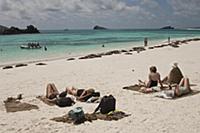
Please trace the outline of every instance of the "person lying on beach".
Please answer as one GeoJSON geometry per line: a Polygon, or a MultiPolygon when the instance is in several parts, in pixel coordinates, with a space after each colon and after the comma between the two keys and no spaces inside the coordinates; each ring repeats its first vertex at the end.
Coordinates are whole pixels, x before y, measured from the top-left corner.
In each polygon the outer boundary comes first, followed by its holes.
{"type": "Polygon", "coordinates": [[[186,78],[182,78],[180,82],[180,83],[175,85],[175,83],[173,86],[169,86],[169,90],[161,91],[163,92],[159,95],[158,96],[158,97],[167,98],[171,98],[180,97],[186,94],[188,94],[193,91],[191,90],[190,85],[189,79],[185,77],[186,78]]]}
{"type": "Polygon", "coordinates": [[[93,96],[95,95],[93,94],[95,94],[98,92],[95,93],[95,90],[93,89],[86,89],[88,90],[82,89],[78,89],[74,87],[73,86],[70,90],[70,88],[66,88],[67,93],[72,95],[76,97],[77,99],[78,100],[84,102],[85,102],[93,96]]]}
{"type": "Polygon", "coordinates": [[[170,85],[173,84],[179,84],[181,80],[183,77],[183,75],[179,67],[178,68],[178,63],[173,63],[172,66],[172,68],[169,73],[168,76],[165,77],[162,81],[162,83],[166,83],[170,85]]]}
{"type": "Polygon", "coordinates": [[[158,84],[159,82],[162,89],[163,86],[160,78],[160,74],[157,72],[157,68],[155,66],[151,66],[150,68],[150,72],[148,76],[149,80],[146,82],[144,82],[140,80],[138,80],[141,86],[146,87],[144,88],[149,88],[153,87],[158,86],[158,84]]]}
{"type": "Polygon", "coordinates": [[[59,94],[59,93],[55,85],[56,84],[53,84],[49,83],[46,88],[46,98],[50,99],[51,100],[56,98],[59,94]]]}
{"type": "Polygon", "coordinates": [[[46,90],[46,98],[50,99],[49,100],[49,102],[54,103],[60,107],[73,106],[71,105],[75,104],[74,100],[70,97],[66,97],[67,95],[67,91],[63,91],[62,93],[59,93],[55,85],[56,84],[48,84],[46,90]]]}

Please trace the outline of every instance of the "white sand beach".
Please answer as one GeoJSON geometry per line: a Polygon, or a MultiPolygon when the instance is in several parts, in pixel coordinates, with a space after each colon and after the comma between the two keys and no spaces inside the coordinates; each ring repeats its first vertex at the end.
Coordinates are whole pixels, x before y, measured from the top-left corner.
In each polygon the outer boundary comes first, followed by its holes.
{"type": "Polygon", "coordinates": [[[147,50],[140,53],[133,52],[133,55],[127,55],[121,54],[92,59],[66,61],[66,59],[44,62],[48,64],[44,66],[37,66],[34,64],[30,64],[25,67],[9,69],[6,70],[0,69],[0,125],[0,133],[14,133],[18,132],[27,133],[42,133],[46,132],[51,133],[94,133],[128,133],[126,132],[144,133],[200,133],[200,93],[195,95],[183,97],[175,100],[167,100],[154,97],[154,94],[143,94],[127,90],[123,90],[122,87],[134,84],[138,82],[138,79],[146,79],[149,72],[149,66],[156,65],[162,77],[166,76],[171,68],[170,64],[174,62],[178,62],[179,66],[184,74],[190,79],[191,83],[197,85],[192,87],[193,90],[200,90],[200,41],[197,41],[182,45],[178,48],[167,47],[147,50]],[[92,113],[98,104],[93,104],[77,102],[73,107],[61,108],[54,106],[48,106],[36,98],[36,96],[43,95],[45,94],[45,90],[48,83],[55,83],[56,87],[61,91],[67,87],[74,86],[80,88],[94,88],[100,91],[102,96],[104,95],[111,94],[117,99],[117,109],[132,115],[117,121],[108,121],[98,120],[91,123],[89,121],[77,126],[70,124],[62,123],[58,123],[50,120],[51,118],[64,115],[71,109],[78,106],[83,107],[85,113],[86,112],[92,113]],[[22,101],[39,106],[39,110],[35,110],[13,113],[6,113],[3,101],[10,96],[15,96],[21,92],[24,96],[22,101]]]}

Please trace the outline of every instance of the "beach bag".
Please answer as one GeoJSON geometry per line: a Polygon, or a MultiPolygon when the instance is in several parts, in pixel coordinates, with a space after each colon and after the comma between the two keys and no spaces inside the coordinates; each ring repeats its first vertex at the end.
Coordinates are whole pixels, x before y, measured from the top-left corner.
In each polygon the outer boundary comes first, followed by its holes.
{"type": "Polygon", "coordinates": [[[68,116],[73,120],[75,124],[83,123],[85,121],[85,117],[84,112],[82,108],[83,107],[77,107],[73,109],[68,112],[68,116]]]}
{"type": "Polygon", "coordinates": [[[71,106],[75,103],[74,102],[70,97],[60,97],[56,99],[56,105],[58,105],[60,107],[66,107],[71,106]]]}
{"type": "Polygon", "coordinates": [[[100,111],[102,114],[106,114],[110,112],[115,110],[116,103],[116,99],[111,95],[107,96],[104,96],[101,100],[99,105],[100,111]]]}

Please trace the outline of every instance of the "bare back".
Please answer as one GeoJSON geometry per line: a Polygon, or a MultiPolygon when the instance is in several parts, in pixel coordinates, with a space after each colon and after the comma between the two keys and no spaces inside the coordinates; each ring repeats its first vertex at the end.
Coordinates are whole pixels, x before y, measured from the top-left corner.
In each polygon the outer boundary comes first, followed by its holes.
{"type": "Polygon", "coordinates": [[[149,80],[155,81],[159,81],[160,79],[160,75],[157,71],[156,73],[150,73],[149,76],[149,80]]]}

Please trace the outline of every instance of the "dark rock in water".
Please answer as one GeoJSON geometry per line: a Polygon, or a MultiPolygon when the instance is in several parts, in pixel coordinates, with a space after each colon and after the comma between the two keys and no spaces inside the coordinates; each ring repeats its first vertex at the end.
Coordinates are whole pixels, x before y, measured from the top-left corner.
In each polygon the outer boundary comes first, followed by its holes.
{"type": "Polygon", "coordinates": [[[70,58],[68,59],[66,60],[68,61],[75,60],[75,58],[70,58]]]}
{"type": "Polygon", "coordinates": [[[132,53],[128,52],[126,53],[124,54],[126,55],[132,55],[132,53]]]}
{"type": "Polygon", "coordinates": [[[22,67],[27,66],[27,64],[16,64],[15,67],[22,67]]]}
{"type": "Polygon", "coordinates": [[[193,41],[200,41],[200,38],[195,38],[193,39],[191,40],[193,41]]]}
{"type": "Polygon", "coordinates": [[[107,52],[103,55],[108,55],[119,54],[122,52],[118,50],[114,50],[112,51],[107,52]]]}
{"type": "Polygon", "coordinates": [[[183,40],[183,41],[180,42],[182,43],[187,44],[187,40],[183,40]]]}
{"type": "Polygon", "coordinates": [[[168,45],[174,48],[178,48],[179,46],[176,44],[170,44],[168,45]]]}
{"type": "Polygon", "coordinates": [[[45,63],[38,63],[35,65],[48,65],[45,63]]]}
{"type": "Polygon", "coordinates": [[[156,46],[153,47],[155,48],[162,48],[164,46],[160,45],[156,45],[156,46]]]}
{"type": "Polygon", "coordinates": [[[174,44],[177,45],[181,44],[181,41],[175,41],[174,44]]]}
{"type": "Polygon", "coordinates": [[[150,47],[147,49],[154,49],[154,47],[150,47]]]}
{"type": "Polygon", "coordinates": [[[133,47],[133,49],[132,47],[133,51],[138,51],[136,52],[140,51],[138,52],[143,51],[147,50],[143,47],[133,47]]]}
{"type": "Polygon", "coordinates": [[[129,52],[126,50],[121,50],[121,52],[129,52]]]}
{"type": "Polygon", "coordinates": [[[100,26],[97,25],[92,29],[97,30],[106,30],[107,28],[100,26]]]}
{"type": "Polygon", "coordinates": [[[9,28],[2,26],[0,26],[0,35],[4,35],[19,34],[29,34],[36,33],[40,33],[38,29],[32,25],[28,25],[26,29],[20,29],[16,27],[13,27],[13,26],[9,28]]]}
{"type": "Polygon", "coordinates": [[[96,54],[91,54],[78,58],[81,59],[86,59],[97,58],[101,58],[103,56],[96,54]]]}
{"type": "Polygon", "coordinates": [[[9,69],[13,68],[13,66],[5,66],[1,69],[9,69]]]}
{"type": "Polygon", "coordinates": [[[131,49],[130,48],[129,52],[133,52],[135,50],[131,49]]]}
{"type": "Polygon", "coordinates": [[[160,28],[162,29],[176,29],[174,27],[170,26],[166,26],[164,27],[160,28]]]}

